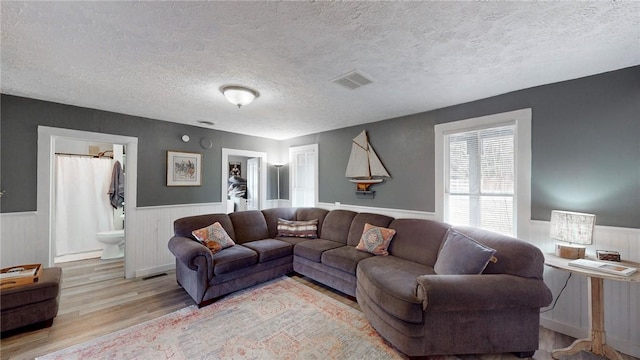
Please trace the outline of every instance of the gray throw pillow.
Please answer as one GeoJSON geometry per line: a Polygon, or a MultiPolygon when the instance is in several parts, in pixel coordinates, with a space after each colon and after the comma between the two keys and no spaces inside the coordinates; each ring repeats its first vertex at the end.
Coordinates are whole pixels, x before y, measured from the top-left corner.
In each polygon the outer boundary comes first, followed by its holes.
{"type": "Polygon", "coordinates": [[[479,243],[472,239],[452,229],[449,228],[445,242],[439,253],[435,264],[434,269],[437,274],[444,275],[471,274],[481,274],[496,252],[497,251],[479,243]]]}

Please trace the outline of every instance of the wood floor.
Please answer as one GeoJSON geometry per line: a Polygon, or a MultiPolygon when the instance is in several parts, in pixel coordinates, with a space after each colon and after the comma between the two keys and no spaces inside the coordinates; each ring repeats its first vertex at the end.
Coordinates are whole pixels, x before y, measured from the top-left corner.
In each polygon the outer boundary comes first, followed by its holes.
{"type": "MultiPolygon", "coordinates": [[[[1,359],[31,359],[146,321],[156,318],[195,303],[176,282],[174,271],[168,271],[166,275],[145,279],[127,280],[123,278],[124,266],[122,261],[104,261],[99,258],[59,264],[63,269],[63,278],[59,312],[50,328],[31,331],[10,336],[0,340],[0,351],[1,359]]],[[[568,345],[575,339],[541,328],[540,335],[540,350],[536,352],[534,359],[551,359],[550,350],[568,345]]],[[[292,275],[291,278],[354,308],[359,309],[355,300],[299,275],[292,275]]],[[[601,359],[596,356],[582,352],[571,358],[580,360],[601,359]]],[[[518,359],[510,353],[491,357],[493,359],[518,359]]],[[[480,359],[476,356],[461,356],[462,359],[480,359]]],[[[631,360],[636,358],[624,355],[625,360],[631,360]]]]}

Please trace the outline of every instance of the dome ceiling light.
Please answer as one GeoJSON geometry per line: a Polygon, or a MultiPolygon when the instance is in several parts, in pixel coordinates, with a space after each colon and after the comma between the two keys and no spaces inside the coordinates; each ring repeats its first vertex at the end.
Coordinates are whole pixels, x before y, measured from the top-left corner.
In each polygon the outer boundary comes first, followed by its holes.
{"type": "Polygon", "coordinates": [[[256,98],[260,95],[257,91],[246,87],[234,85],[225,85],[220,88],[220,90],[224,95],[227,100],[231,103],[235,105],[239,108],[247,105],[251,103],[256,98]]]}

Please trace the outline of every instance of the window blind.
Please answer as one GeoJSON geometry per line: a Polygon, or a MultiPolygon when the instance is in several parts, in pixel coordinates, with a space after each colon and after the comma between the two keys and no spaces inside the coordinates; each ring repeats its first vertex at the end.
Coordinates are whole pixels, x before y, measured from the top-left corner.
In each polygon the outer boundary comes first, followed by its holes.
{"type": "Polygon", "coordinates": [[[515,163],[515,125],[507,125],[469,131],[457,132],[446,135],[447,148],[445,190],[445,210],[448,222],[457,225],[467,225],[479,227],[509,235],[514,235],[515,163]]]}

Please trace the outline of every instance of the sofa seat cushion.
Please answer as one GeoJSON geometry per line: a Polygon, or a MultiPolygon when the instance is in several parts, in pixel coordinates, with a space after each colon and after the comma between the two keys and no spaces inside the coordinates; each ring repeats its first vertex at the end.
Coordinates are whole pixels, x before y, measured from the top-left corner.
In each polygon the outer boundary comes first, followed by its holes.
{"type": "Polygon", "coordinates": [[[258,254],[257,252],[242,245],[236,245],[234,246],[223,250],[217,253],[212,256],[214,267],[214,275],[226,274],[258,263],[258,254]]]}
{"type": "Polygon", "coordinates": [[[359,262],[357,270],[357,283],[358,291],[366,292],[376,305],[395,317],[410,323],[423,323],[423,311],[422,302],[416,295],[416,280],[419,276],[427,274],[434,274],[433,268],[392,256],[381,257],[375,256],[359,262]]]}
{"type": "Polygon", "coordinates": [[[293,245],[284,241],[273,239],[265,239],[263,240],[258,240],[249,242],[242,244],[244,246],[255,251],[258,255],[258,262],[261,263],[265,262],[290,255],[293,253],[293,245]]]}
{"type": "Polygon", "coordinates": [[[342,271],[346,272],[355,276],[358,263],[362,260],[374,256],[373,254],[367,252],[359,251],[354,246],[344,246],[326,251],[322,254],[321,260],[323,264],[342,271]]]}
{"type": "Polygon", "coordinates": [[[340,247],[345,246],[345,244],[329,240],[321,239],[313,239],[298,243],[294,248],[294,254],[301,257],[317,262],[321,262],[321,256],[325,251],[340,247]]]}
{"type": "Polygon", "coordinates": [[[299,243],[302,242],[310,240],[307,238],[286,237],[275,237],[275,239],[283,241],[288,243],[294,246],[299,243]]]}

